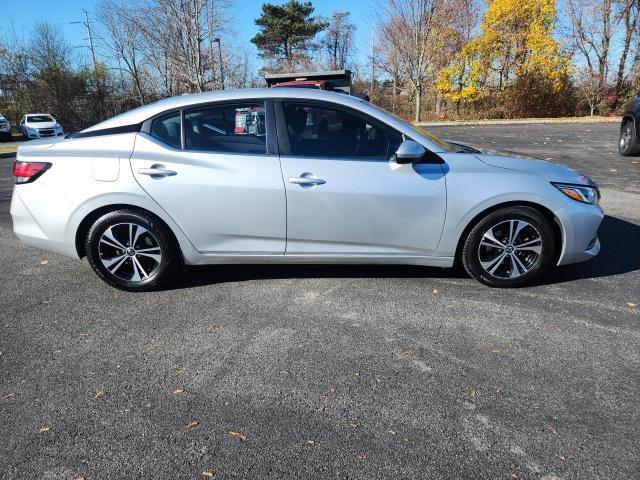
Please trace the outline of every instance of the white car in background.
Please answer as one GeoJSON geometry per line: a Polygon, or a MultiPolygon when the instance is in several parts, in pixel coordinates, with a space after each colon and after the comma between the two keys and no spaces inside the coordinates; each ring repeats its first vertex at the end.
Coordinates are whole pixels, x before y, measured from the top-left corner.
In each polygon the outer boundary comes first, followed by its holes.
{"type": "Polygon", "coordinates": [[[4,138],[8,140],[11,139],[11,126],[9,120],[0,113],[0,139],[4,138]]]}
{"type": "Polygon", "coordinates": [[[33,139],[45,137],[62,136],[63,132],[62,126],[49,114],[38,113],[36,114],[28,114],[23,116],[20,122],[20,128],[24,137],[28,139],[33,139]]]}

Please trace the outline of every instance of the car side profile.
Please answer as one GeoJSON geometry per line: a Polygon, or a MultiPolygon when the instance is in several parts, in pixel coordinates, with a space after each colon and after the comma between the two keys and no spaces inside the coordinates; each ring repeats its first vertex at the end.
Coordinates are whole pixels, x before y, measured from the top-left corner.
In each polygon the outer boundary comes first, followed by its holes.
{"type": "Polygon", "coordinates": [[[27,142],[19,148],[14,168],[15,184],[10,210],[16,235],[28,245],[76,258],[86,257],[100,278],[118,288],[135,291],[157,288],[168,280],[184,265],[240,263],[377,264],[403,264],[450,267],[459,260],[471,276],[489,286],[510,287],[532,283],[554,266],[592,259],[601,248],[596,234],[603,217],[596,184],[565,166],[521,156],[506,156],[457,143],[444,142],[359,98],[313,89],[279,88],[229,91],[172,97],[129,111],[73,135],[27,142]]]}
{"type": "Polygon", "coordinates": [[[24,138],[29,139],[35,139],[45,137],[62,136],[64,132],[62,127],[51,115],[42,113],[36,114],[28,114],[23,116],[20,122],[20,128],[24,138]]]}

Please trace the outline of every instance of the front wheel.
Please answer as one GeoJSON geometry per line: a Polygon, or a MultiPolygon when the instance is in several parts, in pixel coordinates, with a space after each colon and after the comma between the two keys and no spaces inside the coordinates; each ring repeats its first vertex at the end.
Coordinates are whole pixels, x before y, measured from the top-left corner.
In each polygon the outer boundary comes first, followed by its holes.
{"type": "Polygon", "coordinates": [[[100,278],[114,287],[130,291],[144,291],[156,289],[173,277],[181,265],[179,250],[174,238],[166,225],[154,217],[145,213],[133,210],[119,210],[104,215],[94,223],[87,234],[85,248],[90,265],[100,278]]]}
{"type": "Polygon", "coordinates": [[[638,143],[637,137],[634,126],[634,122],[628,120],[623,123],[620,131],[619,146],[619,153],[624,156],[633,156],[640,153],[640,143],[638,143]]]}
{"type": "Polygon", "coordinates": [[[494,287],[516,287],[526,285],[535,281],[551,267],[554,258],[556,241],[554,228],[550,221],[536,209],[523,206],[502,208],[489,214],[475,225],[466,239],[462,253],[462,262],[466,271],[474,278],[484,284],[494,287]]]}

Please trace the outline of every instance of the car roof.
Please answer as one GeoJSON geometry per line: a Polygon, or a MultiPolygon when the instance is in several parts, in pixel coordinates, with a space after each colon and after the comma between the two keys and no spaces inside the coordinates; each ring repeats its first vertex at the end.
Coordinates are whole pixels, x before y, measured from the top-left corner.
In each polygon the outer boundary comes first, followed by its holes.
{"type": "Polygon", "coordinates": [[[229,90],[182,95],[166,98],[147,105],[142,106],[116,116],[81,131],[88,132],[140,124],[146,120],[166,111],[216,102],[233,101],[241,101],[264,98],[322,101],[347,106],[370,115],[393,127],[408,137],[414,139],[419,138],[421,143],[433,152],[446,152],[447,150],[413,128],[408,124],[390,113],[358,97],[336,92],[316,89],[308,89],[292,87],[280,87],[276,88],[256,88],[229,90]]]}
{"type": "Polygon", "coordinates": [[[50,114],[46,113],[28,113],[24,115],[27,116],[48,116],[53,118],[54,117],[50,114]]]}
{"type": "Polygon", "coordinates": [[[330,101],[347,105],[357,106],[365,101],[357,97],[353,97],[340,93],[308,89],[280,87],[276,88],[254,88],[187,94],[166,98],[131,110],[83,130],[89,131],[138,124],[164,111],[214,102],[230,100],[246,100],[268,98],[286,98],[330,101]]]}

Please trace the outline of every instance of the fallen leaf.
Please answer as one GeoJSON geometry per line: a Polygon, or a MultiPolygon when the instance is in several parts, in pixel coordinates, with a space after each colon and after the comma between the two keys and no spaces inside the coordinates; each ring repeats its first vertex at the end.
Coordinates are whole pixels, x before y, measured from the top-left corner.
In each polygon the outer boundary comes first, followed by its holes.
{"type": "Polygon", "coordinates": [[[629,306],[631,308],[636,308],[638,305],[639,304],[628,302],[627,301],[627,306],[629,306]]]}
{"type": "Polygon", "coordinates": [[[397,434],[398,433],[392,430],[388,430],[388,432],[387,433],[392,436],[396,436],[397,434]]]}
{"type": "Polygon", "coordinates": [[[48,260],[44,260],[40,262],[40,265],[46,265],[48,264],[48,260]]]}
{"type": "Polygon", "coordinates": [[[322,405],[320,406],[316,409],[317,414],[318,413],[324,413],[326,408],[326,406],[324,405],[322,405]]]}
{"type": "Polygon", "coordinates": [[[494,353],[501,353],[501,350],[496,348],[494,348],[489,350],[491,351],[489,352],[494,353]]]}
{"type": "Polygon", "coordinates": [[[563,455],[557,455],[558,457],[559,458],[564,461],[565,459],[566,461],[566,457],[563,455]]]}
{"type": "Polygon", "coordinates": [[[358,427],[359,423],[355,421],[351,421],[350,424],[351,427],[354,428],[358,427]]]}
{"type": "Polygon", "coordinates": [[[609,172],[617,172],[617,169],[615,169],[611,168],[610,170],[609,168],[609,172]]]}
{"type": "Polygon", "coordinates": [[[85,477],[77,477],[73,480],[86,480],[85,477]]]}
{"type": "Polygon", "coordinates": [[[478,392],[476,389],[472,388],[468,388],[467,391],[467,393],[470,399],[475,402],[478,396],[478,392]]]}
{"type": "Polygon", "coordinates": [[[368,458],[368,454],[364,452],[357,455],[357,458],[361,460],[366,460],[368,458]]]}
{"type": "Polygon", "coordinates": [[[434,288],[433,290],[433,294],[438,294],[438,290],[434,288]]]}
{"type": "Polygon", "coordinates": [[[306,442],[306,443],[311,445],[315,445],[315,438],[313,437],[309,437],[306,442]]]}
{"type": "Polygon", "coordinates": [[[213,324],[211,325],[209,325],[207,329],[208,332],[213,332],[217,327],[217,325],[213,324]]]}
{"type": "Polygon", "coordinates": [[[215,476],[215,472],[213,472],[209,470],[204,470],[202,473],[203,476],[209,478],[211,478],[215,476]]]}
{"type": "Polygon", "coordinates": [[[239,432],[234,431],[230,431],[227,433],[231,436],[238,438],[243,441],[247,440],[247,437],[239,432]]]}
{"type": "Polygon", "coordinates": [[[187,370],[185,369],[187,368],[181,368],[176,371],[176,376],[181,376],[185,374],[187,370]]]}
{"type": "Polygon", "coordinates": [[[198,426],[199,422],[197,421],[190,421],[186,426],[187,429],[192,429],[198,426]]]}
{"type": "Polygon", "coordinates": [[[547,427],[550,432],[557,435],[557,431],[553,426],[549,425],[547,427]]]}
{"type": "Polygon", "coordinates": [[[185,392],[184,391],[183,389],[177,389],[172,392],[175,395],[179,395],[185,392]]]}
{"type": "Polygon", "coordinates": [[[45,433],[49,431],[50,429],[51,428],[47,426],[43,426],[39,429],[39,433],[45,433]]]}
{"type": "Polygon", "coordinates": [[[97,399],[103,395],[104,393],[104,391],[102,390],[96,390],[96,393],[94,398],[97,399]]]}

